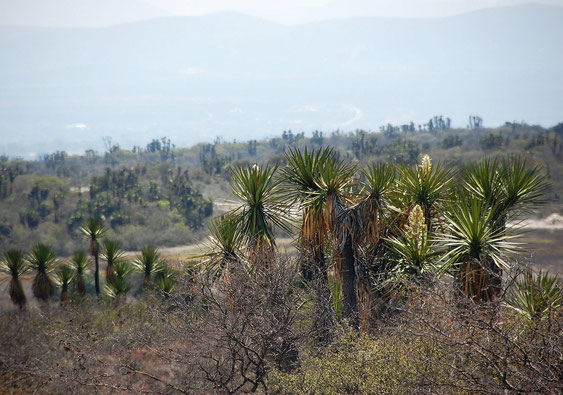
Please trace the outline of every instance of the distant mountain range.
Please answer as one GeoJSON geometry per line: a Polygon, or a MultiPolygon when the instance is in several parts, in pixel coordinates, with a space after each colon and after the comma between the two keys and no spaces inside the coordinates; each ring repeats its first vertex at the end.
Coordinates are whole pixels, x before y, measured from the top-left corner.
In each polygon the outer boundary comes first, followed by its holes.
{"type": "Polygon", "coordinates": [[[509,120],[523,120],[548,126],[563,119],[563,7],[524,5],[483,10],[449,18],[416,19],[353,18],[290,26],[284,26],[240,14],[225,13],[198,17],[167,17],[103,28],[68,28],[0,27],[0,152],[29,156],[58,149],[73,151],[102,147],[101,137],[111,135],[125,146],[145,144],[151,138],[166,135],[181,146],[221,136],[227,139],[241,139],[278,134],[285,129],[300,131],[366,128],[376,129],[385,122],[422,122],[437,114],[451,117],[454,125],[465,126],[468,114],[479,114],[489,126],[509,120]]]}
{"type": "Polygon", "coordinates": [[[0,26],[38,26],[61,27],[101,27],[161,17],[169,15],[164,11],[153,7],[141,0],[0,0],[0,26]]]}

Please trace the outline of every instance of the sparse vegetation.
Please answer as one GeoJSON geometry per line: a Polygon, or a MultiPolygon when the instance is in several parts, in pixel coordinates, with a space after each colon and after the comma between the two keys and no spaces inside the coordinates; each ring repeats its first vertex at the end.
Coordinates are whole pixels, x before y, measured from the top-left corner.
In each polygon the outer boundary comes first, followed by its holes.
{"type": "MultiPolygon", "coordinates": [[[[403,146],[404,134],[416,134],[415,126],[396,129],[391,125],[379,138],[388,142],[377,155],[384,157],[397,148],[395,163],[368,162],[379,142],[366,143],[366,135],[358,133],[357,153],[346,152],[347,139],[340,134],[293,138],[298,147],[285,147],[289,134],[271,147],[280,153],[279,165],[241,163],[193,176],[232,184],[230,210],[209,222],[209,251],[173,263],[153,244],[143,244],[136,255],[123,252],[119,230],[128,220],[123,214],[125,201],[142,206],[146,200],[167,214],[175,210],[183,225],[197,230],[211,213],[206,211],[207,200],[191,185],[194,171],[172,170],[168,162],[181,160],[184,151],[174,149],[167,141],[153,142],[151,154],[159,153],[158,171],[167,181],[162,185],[151,182],[146,196],[134,170],[107,171],[94,180],[95,189],[84,211],[96,215],[72,226],[83,235],[81,246],[88,247],[95,264],[94,278],[86,277],[88,258],[82,251],[60,264],[53,249],[45,243],[35,244],[28,256],[14,249],[5,252],[1,270],[10,277],[10,296],[18,309],[1,311],[0,327],[0,388],[10,392],[30,392],[38,379],[47,392],[89,391],[334,393],[413,392],[451,393],[480,392],[546,392],[562,390],[559,374],[561,366],[561,283],[557,277],[541,272],[535,276],[518,264],[523,252],[513,241],[522,231],[511,223],[549,203],[549,177],[531,157],[507,156],[464,163],[433,160],[428,155],[412,160],[412,141],[403,146]],[[28,265],[37,272],[31,288],[41,304],[41,315],[26,307],[23,280],[28,265]],[[279,235],[295,235],[297,256],[284,256],[278,249],[279,235]],[[100,253],[106,268],[104,298],[91,297],[100,293],[100,253]],[[61,308],[51,303],[59,285],[61,308]],[[319,147],[332,139],[341,143],[335,147],[319,147]],[[26,352],[8,352],[24,345],[26,352]]],[[[32,200],[39,217],[48,218],[50,189],[37,184],[32,200]]],[[[217,154],[226,161],[231,144],[220,142],[203,150],[205,161],[217,154]]],[[[453,132],[441,116],[432,119],[432,136],[453,132]]],[[[49,170],[63,166],[69,156],[58,154],[49,159],[49,170]]],[[[254,157],[260,156],[260,141],[243,148],[254,157]]],[[[119,146],[107,154],[111,164],[119,164],[119,146]]],[[[473,117],[473,134],[482,131],[482,120],[473,117]]]]}

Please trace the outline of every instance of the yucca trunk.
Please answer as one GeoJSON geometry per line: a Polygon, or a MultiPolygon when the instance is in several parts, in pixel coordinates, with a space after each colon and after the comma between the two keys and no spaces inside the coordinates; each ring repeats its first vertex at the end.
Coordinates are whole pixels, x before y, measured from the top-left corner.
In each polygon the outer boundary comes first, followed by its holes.
{"type": "Polygon", "coordinates": [[[348,235],[342,249],[342,287],[343,317],[348,320],[349,324],[354,328],[358,329],[359,324],[358,305],[358,299],[357,282],[355,264],[355,258],[353,241],[350,235],[348,235]]]}
{"type": "Polygon", "coordinates": [[[96,252],[94,255],[95,265],[95,288],[96,294],[98,297],[100,293],[99,274],[99,255],[97,251],[96,252]]]}
{"type": "Polygon", "coordinates": [[[143,281],[143,289],[148,289],[152,287],[152,284],[151,273],[145,273],[145,275],[143,281]]]}
{"type": "Polygon", "coordinates": [[[498,296],[500,289],[500,284],[496,273],[490,269],[497,268],[491,258],[485,258],[481,260],[474,258],[466,261],[459,269],[457,284],[459,294],[464,296],[476,303],[481,303],[493,301],[496,296],[498,296]]]}
{"type": "Polygon", "coordinates": [[[67,303],[69,299],[68,290],[68,284],[63,284],[62,286],[60,298],[60,303],[61,305],[67,303]]]}
{"type": "Polygon", "coordinates": [[[116,276],[113,266],[113,262],[109,262],[107,263],[106,272],[106,282],[108,285],[112,285],[114,283],[116,276]]]}
{"type": "Polygon", "coordinates": [[[309,259],[307,259],[312,275],[312,285],[314,301],[313,320],[313,328],[315,336],[315,340],[318,345],[327,345],[331,343],[333,339],[333,331],[336,325],[336,313],[334,308],[332,294],[330,288],[325,257],[324,250],[322,245],[318,245],[309,250],[311,254],[309,259]]]}
{"type": "Polygon", "coordinates": [[[54,295],[55,291],[55,287],[53,283],[49,277],[46,273],[40,272],[35,276],[32,286],[32,290],[35,297],[40,300],[46,301],[54,295]]]}
{"type": "Polygon", "coordinates": [[[86,285],[85,281],[84,276],[83,274],[77,274],[75,279],[74,280],[77,294],[80,296],[85,296],[86,294],[86,285]]]}
{"type": "Polygon", "coordinates": [[[19,278],[12,278],[10,282],[10,297],[13,303],[17,305],[20,309],[24,308],[27,301],[23,287],[19,278]]]}

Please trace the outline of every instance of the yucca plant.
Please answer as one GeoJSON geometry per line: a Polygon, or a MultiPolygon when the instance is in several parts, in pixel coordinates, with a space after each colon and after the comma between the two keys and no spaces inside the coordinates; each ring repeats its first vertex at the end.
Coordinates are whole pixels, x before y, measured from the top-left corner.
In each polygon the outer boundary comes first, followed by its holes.
{"type": "Polygon", "coordinates": [[[280,178],[284,186],[284,197],[286,204],[302,214],[302,220],[299,238],[299,243],[302,250],[303,261],[301,270],[303,277],[307,283],[312,285],[314,298],[313,316],[315,340],[319,344],[326,344],[331,342],[334,328],[336,324],[336,316],[328,275],[328,271],[325,254],[325,243],[328,232],[328,227],[324,214],[324,203],[313,196],[321,191],[318,181],[320,177],[320,171],[324,165],[335,152],[329,148],[310,151],[306,148],[302,151],[297,148],[289,148],[285,154],[287,165],[282,169],[280,178]]]}
{"type": "Polygon", "coordinates": [[[325,239],[328,232],[328,227],[324,215],[324,202],[319,199],[314,199],[320,192],[318,181],[320,177],[320,170],[334,153],[333,149],[327,148],[310,151],[305,147],[304,151],[294,148],[289,148],[285,154],[287,166],[282,169],[280,178],[284,185],[284,197],[286,205],[297,208],[302,212],[302,221],[299,239],[301,247],[306,255],[310,255],[311,259],[309,265],[317,267],[303,267],[302,271],[304,278],[308,281],[312,280],[313,273],[317,273],[327,280],[327,288],[328,282],[324,250],[325,239]]]}
{"type": "MultiPolygon", "coordinates": [[[[489,220],[489,224],[493,231],[501,236],[506,234],[506,224],[508,220],[518,220],[521,216],[530,212],[539,206],[545,203],[544,193],[550,188],[540,167],[531,165],[524,159],[517,157],[499,160],[484,159],[474,164],[468,164],[462,173],[464,182],[464,187],[467,192],[482,199],[491,213],[489,220]]],[[[494,274],[491,285],[499,294],[502,283],[502,266],[494,264],[487,269],[494,274]]]]}
{"type": "Polygon", "coordinates": [[[440,163],[433,165],[429,156],[427,155],[422,158],[420,165],[414,166],[403,166],[399,168],[398,185],[400,209],[406,209],[406,215],[410,212],[415,205],[419,205],[422,209],[425,217],[425,221],[429,232],[432,232],[437,221],[441,231],[443,231],[441,221],[442,212],[451,198],[453,175],[452,170],[447,169],[440,163]]]}
{"type": "Polygon", "coordinates": [[[136,270],[135,265],[125,260],[119,260],[114,263],[114,267],[113,267],[115,275],[114,281],[110,284],[106,284],[104,288],[104,292],[107,296],[116,300],[116,301],[120,301],[125,298],[131,287],[128,281],[129,276],[136,270]]]}
{"type": "Polygon", "coordinates": [[[230,265],[235,264],[239,264],[245,259],[242,248],[244,237],[238,225],[238,219],[231,214],[225,214],[212,220],[209,226],[209,242],[208,244],[209,252],[193,258],[203,259],[201,264],[206,272],[210,273],[214,279],[219,279],[230,265]]]}
{"type": "Polygon", "coordinates": [[[0,263],[0,272],[4,273],[10,276],[9,292],[12,302],[21,309],[23,309],[26,303],[26,296],[21,281],[21,277],[29,270],[29,266],[25,259],[24,253],[18,249],[10,249],[4,253],[4,258],[0,263]]]}
{"type": "Polygon", "coordinates": [[[167,264],[163,264],[160,271],[157,274],[154,283],[156,290],[160,292],[166,297],[167,297],[171,294],[175,287],[176,283],[174,270],[169,266],[167,264]]]}
{"type": "Polygon", "coordinates": [[[95,265],[95,285],[96,295],[100,295],[99,274],[99,259],[100,241],[104,234],[105,234],[105,230],[102,222],[95,218],[89,218],[84,225],[80,229],[82,235],[90,240],[90,254],[94,257],[95,265]]]}
{"type": "MultiPolygon", "coordinates": [[[[160,271],[163,263],[161,257],[159,250],[155,247],[151,246],[144,246],[136,257],[133,263],[135,268],[139,271],[143,273],[144,278],[143,283],[143,287],[151,286],[154,275],[160,271]]],[[[116,274],[117,277],[117,271],[116,274]]]]}
{"type": "Polygon", "coordinates": [[[492,267],[509,268],[509,256],[518,250],[517,245],[511,241],[515,236],[495,231],[494,210],[489,209],[486,201],[474,196],[464,196],[460,195],[445,214],[448,232],[438,239],[445,249],[439,272],[444,273],[449,270],[453,270],[459,292],[472,299],[476,302],[491,301],[498,291],[496,272],[489,269],[492,267]]]}
{"type": "Polygon", "coordinates": [[[273,178],[278,166],[265,165],[261,167],[256,164],[252,166],[233,168],[231,185],[234,196],[241,201],[241,205],[232,212],[233,217],[237,219],[239,229],[244,236],[250,251],[266,249],[272,251],[275,245],[274,227],[289,231],[289,227],[285,219],[286,207],[283,203],[279,188],[280,181],[273,178]]]}
{"type": "Polygon", "coordinates": [[[408,222],[402,234],[398,237],[392,236],[387,239],[390,246],[389,254],[390,267],[389,272],[390,276],[389,280],[383,283],[382,286],[391,285],[393,289],[407,290],[410,283],[416,283],[427,274],[433,272],[435,268],[435,263],[438,253],[433,241],[428,239],[428,231],[425,221],[424,214],[420,206],[416,205],[409,215],[408,222]]]}
{"type": "Polygon", "coordinates": [[[101,249],[101,253],[102,257],[106,260],[107,264],[106,271],[106,283],[111,284],[115,278],[115,274],[113,268],[114,264],[119,260],[123,259],[125,252],[121,249],[121,245],[118,241],[106,239],[102,244],[101,249]]]}
{"type": "Polygon", "coordinates": [[[74,278],[76,272],[74,268],[67,264],[62,264],[56,272],[57,283],[61,288],[60,301],[61,305],[69,301],[69,288],[71,283],[74,278]]]}
{"type": "Polygon", "coordinates": [[[551,275],[547,272],[540,271],[535,275],[531,270],[526,272],[517,280],[509,293],[506,301],[506,305],[530,321],[534,323],[538,322],[551,312],[557,312],[561,307],[563,303],[563,287],[557,275],[551,275]]]}
{"type": "Polygon", "coordinates": [[[86,296],[86,287],[85,276],[87,272],[88,268],[88,259],[86,255],[83,251],[79,251],[74,253],[70,261],[70,263],[73,267],[75,271],[74,284],[76,291],[79,296],[86,296]]]}
{"type": "Polygon", "coordinates": [[[54,295],[55,291],[55,286],[51,277],[51,274],[56,265],[56,258],[53,250],[47,245],[40,243],[33,247],[28,257],[29,264],[37,272],[32,285],[32,290],[35,297],[40,300],[46,301],[54,295]]]}
{"type": "Polygon", "coordinates": [[[384,210],[390,208],[392,196],[395,191],[396,179],[395,167],[386,163],[378,163],[376,164],[369,164],[362,172],[362,189],[360,193],[361,200],[358,205],[361,216],[365,222],[363,235],[363,239],[373,245],[377,244],[385,230],[386,222],[384,219],[384,210]]]}

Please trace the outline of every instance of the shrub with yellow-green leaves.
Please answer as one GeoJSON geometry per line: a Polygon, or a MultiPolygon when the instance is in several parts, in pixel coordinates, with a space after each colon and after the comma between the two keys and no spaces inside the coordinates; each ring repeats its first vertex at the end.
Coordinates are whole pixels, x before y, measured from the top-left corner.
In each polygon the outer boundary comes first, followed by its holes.
{"type": "Polygon", "coordinates": [[[443,381],[444,371],[439,369],[428,363],[429,360],[448,358],[448,353],[440,345],[422,337],[403,337],[400,330],[393,334],[385,335],[378,338],[367,335],[359,335],[355,333],[348,333],[337,339],[334,344],[318,355],[311,351],[303,352],[299,369],[289,373],[275,371],[271,373],[272,389],[276,392],[290,394],[311,394],[315,393],[330,394],[371,394],[417,392],[427,390],[437,383],[443,381]]]}

